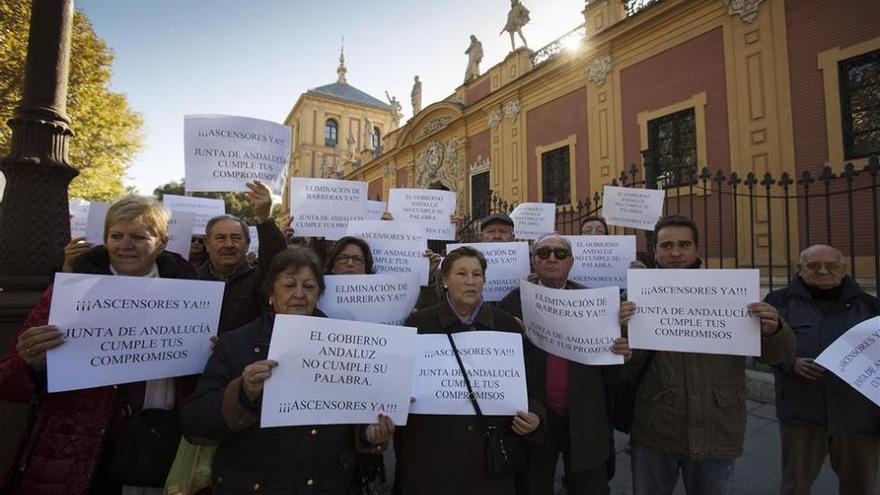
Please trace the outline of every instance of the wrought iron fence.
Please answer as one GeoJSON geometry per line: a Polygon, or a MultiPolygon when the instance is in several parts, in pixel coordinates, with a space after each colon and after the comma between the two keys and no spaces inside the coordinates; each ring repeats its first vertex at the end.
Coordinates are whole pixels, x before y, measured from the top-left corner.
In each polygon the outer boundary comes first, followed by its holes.
{"type": "MultiPolygon", "coordinates": [[[[798,178],[786,172],[779,175],[751,172],[745,174],[704,168],[698,173],[692,172],[677,182],[681,187],[667,191],[663,214],[680,214],[692,217],[700,228],[700,248],[705,268],[760,268],[770,290],[786,284],[796,270],[798,253],[809,245],[820,243],[832,245],[840,250],[847,258],[851,275],[877,290],[880,285],[880,184],[878,180],[880,165],[875,156],[861,170],[849,162],[838,173],[826,166],[817,173],[804,170],[798,178]]],[[[598,191],[572,205],[557,206],[557,231],[563,234],[579,234],[583,219],[602,213],[602,194],[598,191]]],[[[609,184],[620,187],[646,187],[639,168],[634,164],[609,184]]],[[[477,216],[463,218],[458,237],[464,242],[475,242],[478,238],[479,220],[486,209],[477,216]]],[[[636,234],[639,248],[649,256],[652,245],[651,232],[612,226],[612,234],[636,234]]],[[[488,213],[510,213],[518,205],[492,193],[488,201],[488,213]]],[[[430,247],[437,252],[445,252],[444,242],[432,242],[430,247]]]]}

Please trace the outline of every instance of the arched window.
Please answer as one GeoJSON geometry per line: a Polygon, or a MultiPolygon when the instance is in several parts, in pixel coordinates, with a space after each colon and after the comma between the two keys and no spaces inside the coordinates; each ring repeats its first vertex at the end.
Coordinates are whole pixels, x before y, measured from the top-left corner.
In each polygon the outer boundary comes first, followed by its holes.
{"type": "Polygon", "coordinates": [[[373,150],[379,150],[380,148],[380,132],[378,128],[379,127],[375,127],[372,136],[372,146],[373,150]]]}
{"type": "Polygon", "coordinates": [[[338,142],[338,126],[337,122],[333,119],[327,119],[325,123],[325,146],[335,147],[338,142]]]}

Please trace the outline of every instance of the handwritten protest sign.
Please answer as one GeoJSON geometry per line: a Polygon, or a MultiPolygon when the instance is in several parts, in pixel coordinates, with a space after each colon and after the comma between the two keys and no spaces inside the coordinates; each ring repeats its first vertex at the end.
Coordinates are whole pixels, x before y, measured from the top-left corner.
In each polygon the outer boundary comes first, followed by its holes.
{"type": "Polygon", "coordinates": [[[69,201],[70,228],[71,232],[71,238],[83,236],[86,236],[87,221],[90,202],[79,198],[70,199],[69,201]]]}
{"type": "Polygon", "coordinates": [[[350,221],[366,219],[367,213],[367,192],[368,186],[366,182],[330,179],[297,178],[291,179],[290,210],[294,218],[293,227],[297,235],[324,237],[329,240],[336,240],[345,235],[346,227],[350,221]]]}
{"type": "Polygon", "coordinates": [[[568,360],[588,365],[600,365],[623,364],[623,356],[611,352],[614,340],[621,336],[618,317],[619,307],[619,291],[617,287],[566,290],[549,288],[522,280],[521,285],[521,296],[523,316],[528,338],[538,347],[547,352],[568,360]]]}
{"type": "Polygon", "coordinates": [[[487,262],[487,266],[482,294],[486,301],[500,301],[511,291],[519,286],[521,279],[527,277],[530,272],[530,265],[528,244],[524,242],[510,242],[502,243],[491,243],[447,244],[447,253],[462,246],[469,246],[482,252],[487,262]]]}
{"type": "Polygon", "coordinates": [[[367,200],[367,209],[366,220],[380,220],[385,212],[386,207],[384,201],[372,200],[367,200]]]}
{"type": "Polygon", "coordinates": [[[514,234],[517,239],[536,239],[546,234],[554,232],[556,229],[555,225],[556,205],[552,203],[520,203],[510,215],[514,223],[514,234]]]}
{"type": "Polygon", "coordinates": [[[880,407],[880,315],[854,326],[836,340],[816,358],[815,362],[824,367],[864,395],[876,405],[880,407]]]}
{"type": "MultiPolygon", "coordinates": [[[[522,338],[518,333],[491,331],[471,331],[452,334],[483,415],[513,415],[518,411],[528,411],[526,383],[522,345],[522,338]]],[[[474,407],[468,398],[468,392],[458,364],[446,334],[424,334],[417,337],[417,351],[412,393],[415,400],[410,406],[410,414],[469,415],[475,415],[474,407]]]]}
{"type": "Polygon", "coordinates": [[[164,194],[162,202],[170,211],[188,211],[196,214],[193,229],[193,235],[205,235],[205,227],[208,221],[213,217],[225,214],[225,204],[224,200],[205,198],[164,194]]]}
{"type": "Polygon", "coordinates": [[[48,323],[58,327],[64,335],[64,344],[47,352],[48,392],[57,392],[201,373],[211,353],[209,336],[216,335],[224,287],[222,282],[100,275],[56,273],[48,323]]]}
{"type": "Polygon", "coordinates": [[[665,190],[604,186],[603,207],[602,212],[607,224],[652,231],[657,221],[662,215],[665,190]]]}
{"type": "Polygon", "coordinates": [[[374,275],[325,275],[325,290],[318,304],[320,309],[331,318],[392,325],[402,325],[414,308],[419,295],[420,283],[416,275],[378,274],[374,275]]]}
{"type": "Polygon", "coordinates": [[[424,227],[429,239],[442,240],[455,240],[455,225],[451,221],[451,215],[455,214],[456,202],[456,195],[452,191],[417,189],[390,189],[388,209],[395,221],[407,221],[416,223],[424,227]]]}
{"type": "Polygon", "coordinates": [[[193,227],[196,217],[195,213],[184,211],[173,211],[168,226],[169,239],[167,244],[165,250],[179,254],[185,259],[189,260],[193,227]]]}
{"type": "Polygon", "coordinates": [[[96,244],[104,244],[104,229],[106,217],[111,204],[104,202],[91,202],[89,205],[86,223],[86,234],[87,241],[96,244]]]}
{"type": "Polygon", "coordinates": [[[592,236],[564,236],[571,242],[574,264],[570,272],[569,278],[589,288],[594,288],[615,286],[623,288],[627,287],[627,280],[626,275],[631,261],[636,260],[636,237],[631,235],[596,235],[592,236]]]}
{"type": "Polygon", "coordinates": [[[184,119],[185,185],[187,191],[247,192],[246,183],[258,180],[264,183],[276,194],[281,194],[284,186],[288,161],[291,148],[291,128],[269,121],[244,117],[217,115],[186,115],[184,119]]]}
{"type": "Polygon", "coordinates": [[[373,259],[375,272],[381,274],[413,274],[418,276],[420,284],[427,285],[429,278],[429,260],[424,255],[427,245],[427,234],[422,226],[414,222],[396,221],[365,220],[349,222],[345,235],[356,237],[364,240],[369,244],[373,259]]]}
{"type": "Polygon", "coordinates": [[[754,356],[760,355],[760,320],[749,313],[747,305],[761,300],[759,292],[759,271],[750,269],[731,270],[711,269],[672,269],[654,270],[636,269],[628,271],[628,296],[637,306],[636,314],[630,319],[628,337],[631,348],[716,354],[754,356]]]}
{"type": "Polygon", "coordinates": [[[405,425],[407,421],[416,345],[416,329],[410,328],[296,315],[277,315],[268,357],[280,363],[265,384],[262,402],[261,427],[299,425],[376,423],[380,414],[388,415],[396,425],[405,425]]]}

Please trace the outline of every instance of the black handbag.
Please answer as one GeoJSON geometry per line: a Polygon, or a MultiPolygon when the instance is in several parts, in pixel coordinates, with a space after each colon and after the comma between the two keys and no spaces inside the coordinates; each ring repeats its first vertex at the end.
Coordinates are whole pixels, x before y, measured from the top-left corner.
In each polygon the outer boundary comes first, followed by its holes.
{"type": "Polygon", "coordinates": [[[649,368],[656,353],[655,351],[649,351],[647,356],[638,373],[635,381],[631,383],[625,382],[620,385],[615,396],[614,407],[612,415],[612,422],[615,429],[623,433],[630,433],[632,426],[634,416],[635,400],[637,391],[646,373],[649,368]]]}
{"type": "Polygon", "coordinates": [[[109,473],[111,478],[125,485],[149,487],[164,487],[168,474],[177,452],[181,436],[179,422],[179,414],[178,410],[156,409],[143,409],[132,414],[125,420],[121,437],[118,442],[109,473]]]}
{"type": "Polygon", "coordinates": [[[485,469],[487,474],[493,477],[504,477],[514,475],[526,465],[526,452],[521,438],[499,430],[497,427],[488,425],[482,413],[460,356],[451,334],[446,334],[449,340],[460,369],[468,391],[468,396],[485,433],[485,469]]]}

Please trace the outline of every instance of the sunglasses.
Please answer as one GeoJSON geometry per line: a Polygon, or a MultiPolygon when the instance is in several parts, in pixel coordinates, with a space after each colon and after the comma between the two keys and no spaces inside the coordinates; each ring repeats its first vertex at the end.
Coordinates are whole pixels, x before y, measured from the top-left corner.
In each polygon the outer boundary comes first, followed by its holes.
{"type": "Polygon", "coordinates": [[[550,259],[549,258],[552,253],[557,260],[565,260],[571,255],[571,251],[567,249],[563,248],[538,248],[535,252],[539,259],[544,260],[550,259]]]}

